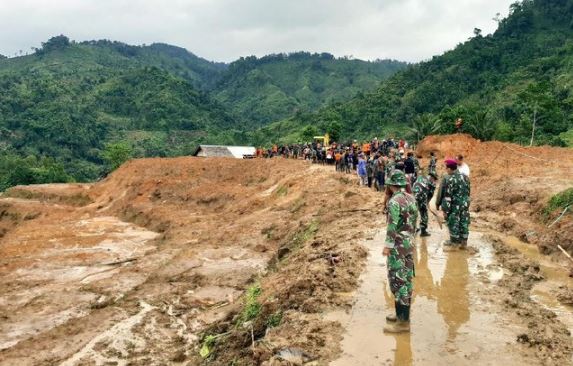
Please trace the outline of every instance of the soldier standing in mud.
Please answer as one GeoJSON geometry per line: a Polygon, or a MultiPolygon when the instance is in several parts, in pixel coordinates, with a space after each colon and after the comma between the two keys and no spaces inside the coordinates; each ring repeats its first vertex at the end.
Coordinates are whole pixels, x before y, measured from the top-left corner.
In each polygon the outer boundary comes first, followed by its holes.
{"type": "Polygon", "coordinates": [[[414,271],[414,259],[413,255],[415,231],[418,212],[415,197],[405,192],[406,178],[403,171],[393,170],[387,179],[386,184],[392,195],[388,203],[388,218],[387,231],[383,255],[387,257],[388,278],[390,287],[395,299],[395,315],[385,317],[389,323],[384,328],[384,332],[393,333],[410,332],[410,308],[412,296],[414,271]]]}
{"type": "Polygon", "coordinates": [[[431,235],[427,232],[428,222],[428,204],[433,194],[435,187],[435,183],[438,178],[436,171],[430,171],[427,177],[421,175],[416,181],[413,186],[413,192],[417,203],[420,216],[420,226],[421,232],[420,236],[426,237],[431,235]]]}
{"type": "Polygon", "coordinates": [[[457,249],[466,249],[469,233],[470,215],[469,211],[470,201],[470,182],[468,177],[459,172],[456,160],[452,159],[445,160],[447,173],[442,180],[436,202],[436,206],[442,209],[450,234],[450,239],[444,243],[444,251],[449,251],[457,249]]]}

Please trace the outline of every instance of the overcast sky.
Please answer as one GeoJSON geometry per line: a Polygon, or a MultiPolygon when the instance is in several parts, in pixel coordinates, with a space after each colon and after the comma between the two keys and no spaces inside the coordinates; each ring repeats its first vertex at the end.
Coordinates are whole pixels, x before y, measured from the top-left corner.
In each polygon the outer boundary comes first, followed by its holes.
{"type": "Polygon", "coordinates": [[[510,5],[514,0],[233,0],[0,0],[0,54],[12,56],[21,50],[30,52],[30,47],[37,47],[51,36],[64,34],[74,40],[111,39],[133,44],[149,44],[155,42],[163,42],[183,47],[200,56],[211,60],[228,62],[243,56],[295,51],[330,52],[337,56],[352,56],[362,59],[390,58],[413,62],[429,58],[454,47],[471,36],[475,27],[483,29],[484,34],[493,32],[497,24],[491,19],[498,13],[506,16],[510,5]]]}

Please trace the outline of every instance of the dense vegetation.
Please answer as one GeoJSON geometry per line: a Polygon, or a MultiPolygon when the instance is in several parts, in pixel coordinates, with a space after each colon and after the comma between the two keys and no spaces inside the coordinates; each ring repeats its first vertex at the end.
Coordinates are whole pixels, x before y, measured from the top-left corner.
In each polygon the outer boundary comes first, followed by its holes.
{"type": "MultiPolygon", "coordinates": [[[[215,141],[233,138],[233,128],[243,129],[241,123],[216,101],[194,87],[191,79],[200,80],[201,73],[192,74],[192,68],[187,69],[188,81],[156,66],[164,56],[155,56],[157,46],[145,47],[132,54],[129,46],[113,43],[108,48],[105,42],[90,44],[73,44],[64,36],[53,38],[33,55],[12,59],[5,59],[0,62],[0,130],[2,155],[0,159],[1,166],[25,169],[24,173],[12,173],[7,167],[0,172],[0,189],[16,183],[39,183],[47,181],[92,180],[105,173],[109,167],[105,158],[118,142],[127,141],[133,156],[157,156],[190,154],[197,141],[215,141]],[[31,174],[43,170],[58,171],[53,174],[31,174]]],[[[200,61],[207,70],[211,66],[216,74],[219,66],[200,61]]],[[[169,65],[178,65],[175,57],[169,65]]]]}
{"type": "Polygon", "coordinates": [[[146,46],[133,46],[105,40],[76,43],[63,36],[57,36],[44,43],[32,55],[0,60],[0,191],[15,184],[94,180],[131,157],[184,155],[191,153],[198,143],[216,143],[227,144],[247,141],[246,129],[290,114],[296,108],[307,110],[347,96],[362,88],[375,88],[379,80],[405,64],[389,61],[371,63],[344,59],[336,60],[330,55],[312,55],[303,53],[291,55],[276,55],[260,59],[252,57],[240,60],[230,65],[210,62],[177,47],[161,44],[146,46]],[[245,83],[254,75],[265,76],[265,82],[245,83]],[[303,96],[296,89],[304,90],[309,86],[314,89],[303,96]],[[265,99],[269,87],[278,92],[265,99]],[[266,116],[255,119],[251,116],[266,116]]]}
{"type": "Polygon", "coordinates": [[[257,127],[303,112],[307,113],[329,104],[347,100],[360,92],[375,90],[380,82],[407,66],[402,62],[388,60],[369,62],[344,58],[336,58],[329,53],[313,54],[305,52],[270,55],[260,58],[252,57],[242,58],[230,64],[227,72],[214,90],[217,100],[230,107],[235,114],[242,117],[250,126],[257,127]]]}
{"type": "Polygon", "coordinates": [[[573,0],[526,0],[512,5],[509,17],[499,21],[499,27],[493,35],[483,36],[478,28],[473,38],[450,51],[429,61],[411,66],[385,82],[374,92],[359,95],[346,103],[336,103],[315,113],[301,113],[294,117],[267,126],[252,134],[253,141],[262,143],[279,140],[290,141],[330,129],[345,138],[356,137],[369,137],[375,134],[410,133],[411,138],[421,138],[430,133],[449,133],[454,131],[454,120],[459,117],[464,119],[464,130],[481,139],[496,139],[528,144],[533,140],[534,144],[573,145],[573,0]]]}

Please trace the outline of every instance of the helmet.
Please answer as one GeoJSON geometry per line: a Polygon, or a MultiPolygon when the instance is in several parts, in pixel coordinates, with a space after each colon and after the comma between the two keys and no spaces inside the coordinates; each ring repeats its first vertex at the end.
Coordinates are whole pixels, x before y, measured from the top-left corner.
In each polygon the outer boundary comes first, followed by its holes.
{"type": "Polygon", "coordinates": [[[386,181],[384,185],[405,187],[407,184],[406,177],[403,171],[397,170],[393,170],[390,174],[388,179],[386,181]]]}

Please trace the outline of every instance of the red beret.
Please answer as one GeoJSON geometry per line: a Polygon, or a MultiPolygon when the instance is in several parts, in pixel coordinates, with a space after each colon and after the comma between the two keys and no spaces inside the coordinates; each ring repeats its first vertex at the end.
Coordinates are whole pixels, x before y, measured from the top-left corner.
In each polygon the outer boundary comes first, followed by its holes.
{"type": "Polygon", "coordinates": [[[457,165],[458,165],[456,160],[451,158],[449,158],[445,160],[445,164],[448,168],[453,169],[457,169],[457,165]]]}

